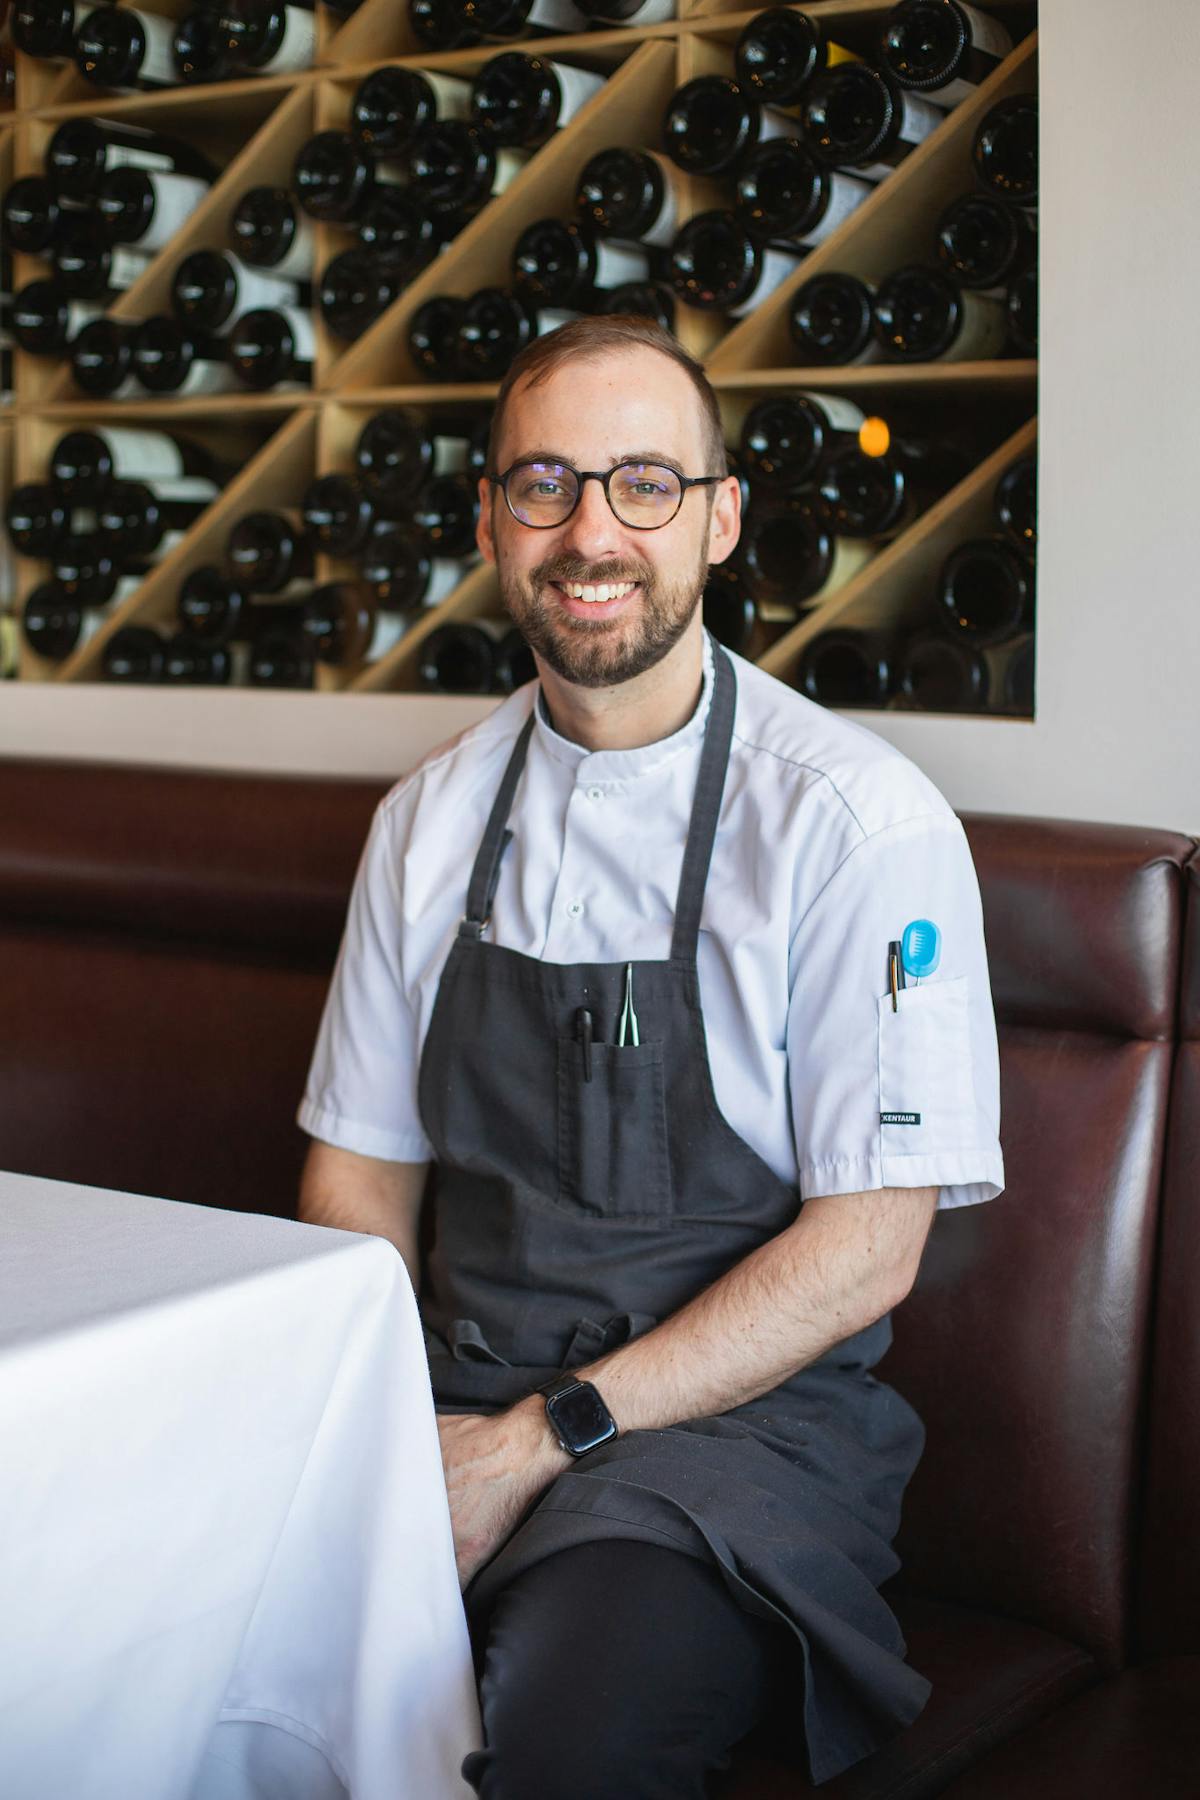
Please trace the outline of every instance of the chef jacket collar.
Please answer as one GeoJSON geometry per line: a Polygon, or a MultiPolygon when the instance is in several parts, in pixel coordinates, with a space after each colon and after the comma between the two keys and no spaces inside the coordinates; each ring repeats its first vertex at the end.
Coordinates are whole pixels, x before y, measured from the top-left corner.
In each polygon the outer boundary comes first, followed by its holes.
{"type": "Polygon", "coordinates": [[[557,761],[575,770],[579,777],[598,782],[632,780],[657,770],[679,755],[699,746],[704,734],[713,688],[713,655],[711,638],[707,631],[703,635],[702,690],[694,712],[681,728],[667,737],[644,746],[625,750],[591,751],[559,734],[549,721],[543,692],[539,682],[534,707],[536,734],[541,747],[557,761]]]}

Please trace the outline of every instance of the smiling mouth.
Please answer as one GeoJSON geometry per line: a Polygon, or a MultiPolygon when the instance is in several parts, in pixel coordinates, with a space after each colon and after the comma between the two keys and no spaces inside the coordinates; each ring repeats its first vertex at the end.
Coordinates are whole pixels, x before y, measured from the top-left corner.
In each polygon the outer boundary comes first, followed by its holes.
{"type": "Polygon", "coordinates": [[[589,604],[601,604],[624,597],[640,584],[634,581],[625,581],[595,584],[557,581],[550,584],[571,598],[589,604]]]}

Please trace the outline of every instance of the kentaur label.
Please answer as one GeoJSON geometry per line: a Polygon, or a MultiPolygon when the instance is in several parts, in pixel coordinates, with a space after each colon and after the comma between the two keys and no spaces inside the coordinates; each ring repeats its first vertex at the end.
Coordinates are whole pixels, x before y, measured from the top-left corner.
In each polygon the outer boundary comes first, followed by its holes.
{"type": "Polygon", "coordinates": [[[894,1111],[880,1113],[880,1125],[909,1125],[916,1126],[921,1124],[921,1114],[917,1112],[894,1111]]]}

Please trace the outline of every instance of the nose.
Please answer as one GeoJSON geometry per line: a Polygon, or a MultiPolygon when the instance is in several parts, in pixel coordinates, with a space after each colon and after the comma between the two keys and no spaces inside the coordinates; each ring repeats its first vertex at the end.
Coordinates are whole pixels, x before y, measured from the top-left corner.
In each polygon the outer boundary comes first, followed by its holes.
{"type": "Polygon", "coordinates": [[[563,529],[562,548],[589,562],[595,562],[607,555],[621,554],[624,549],[621,527],[610,507],[599,479],[589,478],[583,484],[578,505],[563,529]]]}

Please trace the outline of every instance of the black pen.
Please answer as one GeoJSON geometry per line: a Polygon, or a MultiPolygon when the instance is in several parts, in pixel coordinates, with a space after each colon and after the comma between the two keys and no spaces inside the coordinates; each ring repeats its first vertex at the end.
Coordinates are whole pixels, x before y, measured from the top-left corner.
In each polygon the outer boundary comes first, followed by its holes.
{"type": "Polygon", "coordinates": [[[585,1008],[578,1008],[576,1015],[577,1035],[581,1043],[584,1077],[585,1081],[590,1082],[592,1078],[592,1050],[593,1022],[591,1012],[585,1008]]]}
{"type": "Polygon", "coordinates": [[[898,1010],[898,990],[905,988],[905,981],[900,940],[893,940],[888,943],[888,965],[887,978],[894,1012],[898,1010]]]}

